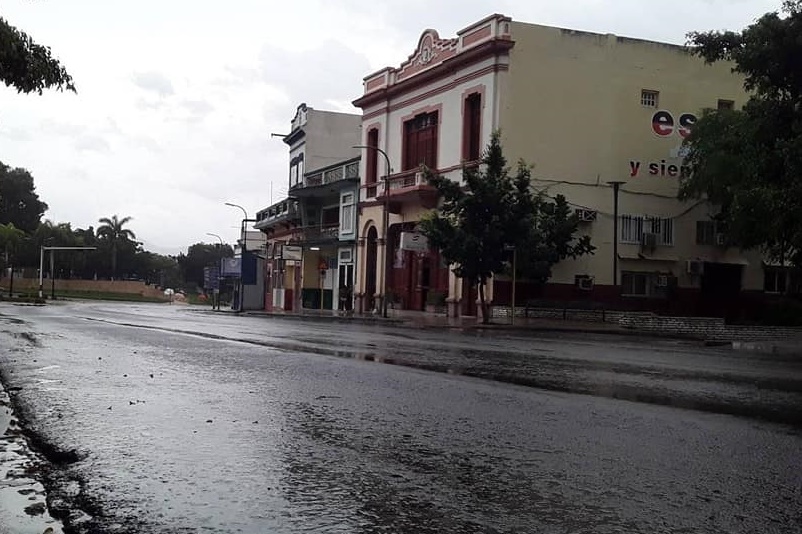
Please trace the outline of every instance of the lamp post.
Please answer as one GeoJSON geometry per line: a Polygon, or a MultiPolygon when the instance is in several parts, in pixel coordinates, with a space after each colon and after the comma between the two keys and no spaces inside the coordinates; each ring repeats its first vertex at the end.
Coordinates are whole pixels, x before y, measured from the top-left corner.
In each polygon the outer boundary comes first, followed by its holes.
{"type": "Polygon", "coordinates": [[[213,288],[213,297],[214,295],[213,309],[220,310],[220,283],[222,271],[222,265],[223,249],[224,243],[222,237],[217,234],[207,232],[206,235],[210,236],[215,237],[219,240],[220,244],[220,252],[218,260],[218,267],[217,282],[216,287],[213,288]]]}
{"type": "Polygon", "coordinates": [[[513,254],[512,265],[512,278],[511,301],[511,311],[510,326],[514,325],[515,321],[516,305],[517,260],[517,247],[514,245],[508,245],[504,247],[507,252],[511,250],[513,254]]]}
{"type": "Polygon", "coordinates": [[[614,222],[613,229],[614,227],[613,246],[613,284],[616,288],[618,285],[618,232],[618,216],[619,196],[620,186],[627,182],[623,181],[611,181],[607,183],[613,187],[614,208],[613,212],[614,222]]]}
{"type": "Polygon", "coordinates": [[[352,148],[375,150],[384,157],[386,164],[386,171],[383,178],[384,186],[383,221],[384,259],[382,282],[382,317],[388,317],[387,310],[387,303],[388,299],[387,290],[387,281],[389,269],[389,246],[388,242],[389,208],[389,197],[390,191],[389,180],[392,170],[388,154],[383,150],[375,146],[363,145],[356,145],[352,148]]]}
{"type": "Polygon", "coordinates": [[[246,223],[249,219],[248,214],[244,207],[230,202],[224,202],[226,206],[238,208],[243,212],[244,216],[241,225],[241,233],[240,237],[241,241],[240,276],[239,287],[240,287],[239,296],[237,304],[237,311],[243,311],[244,305],[244,296],[245,284],[243,283],[244,265],[245,255],[247,251],[246,235],[245,233],[246,223]]]}

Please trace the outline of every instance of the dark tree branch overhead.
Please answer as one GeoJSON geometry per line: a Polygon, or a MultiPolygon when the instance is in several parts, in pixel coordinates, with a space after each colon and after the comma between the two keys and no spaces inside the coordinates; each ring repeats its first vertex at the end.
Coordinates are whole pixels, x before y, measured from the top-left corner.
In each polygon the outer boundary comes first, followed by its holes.
{"type": "Polygon", "coordinates": [[[77,92],[72,78],[58,60],[52,57],[51,48],[35,43],[31,37],[8,23],[4,18],[0,17],[0,78],[7,86],[14,87],[18,92],[27,93],[35,92],[42,94],[44,89],[55,88],[61,91],[66,90],[77,92]]]}

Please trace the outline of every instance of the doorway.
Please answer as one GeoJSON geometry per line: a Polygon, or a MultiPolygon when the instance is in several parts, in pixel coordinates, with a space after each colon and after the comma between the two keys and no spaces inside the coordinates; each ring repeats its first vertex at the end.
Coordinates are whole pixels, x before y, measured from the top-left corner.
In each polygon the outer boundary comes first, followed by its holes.
{"type": "Polygon", "coordinates": [[[367,233],[366,260],[365,265],[366,273],[365,296],[365,310],[375,310],[374,298],[377,288],[377,281],[378,235],[376,228],[372,226],[367,233]]]}
{"type": "Polygon", "coordinates": [[[339,302],[338,309],[340,311],[352,311],[352,306],[354,266],[353,264],[341,264],[339,268],[338,293],[339,302]]]}

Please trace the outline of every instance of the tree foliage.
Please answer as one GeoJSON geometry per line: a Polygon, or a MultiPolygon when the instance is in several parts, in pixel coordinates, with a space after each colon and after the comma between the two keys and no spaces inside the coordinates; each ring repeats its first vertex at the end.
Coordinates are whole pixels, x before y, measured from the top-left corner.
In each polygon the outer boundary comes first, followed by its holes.
{"type": "Polygon", "coordinates": [[[593,252],[589,237],[575,238],[578,221],[561,195],[552,200],[542,192],[532,191],[530,168],[523,162],[519,162],[515,176],[511,176],[501,147],[499,133],[495,131],[484,153],[480,168],[466,167],[463,171],[463,185],[427,170],[427,180],[437,189],[441,202],[440,208],[424,217],[421,223],[421,230],[433,246],[439,249],[445,260],[452,265],[455,274],[471,285],[478,285],[483,318],[486,323],[489,319],[488,306],[484,292],[484,284],[493,276],[508,270],[508,250],[514,246],[519,252],[521,273],[544,283],[551,275],[551,267],[560,260],[593,252]]]}
{"type": "Polygon", "coordinates": [[[36,92],[42,95],[43,89],[56,88],[60,90],[67,90],[75,92],[75,86],[72,78],[58,60],[52,57],[50,48],[37,44],[27,34],[12,26],[0,16],[0,79],[8,86],[14,87],[18,92],[27,93],[36,92]]]}
{"type": "Polygon", "coordinates": [[[747,249],[761,249],[773,259],[802,265],[802,0],[784,2],[781,13],[768,13],[741,32],[696,32],[688,35],[693,52],[709,62],[732,61],[734,71],[744,76],[744,88],[752,94],[741,110],[709,110],[703,113],[686,142],[688,152],[685,163],[694,171],[681,182],[680,197],[684,199],[705,197],[721,209],[716,218],[732,243],[747,249]]]}
{"type": "Polygon", "coordinates": [[[42,216],[48,208],[47,204],[41,201],[35,189],[33,176],[26,169],[18,168],[12,168],[0,162],[0,224],[13,223],[15,227],[27,233],[35,231],[39,224],[42,216]]]}
{"type": "Polygon", "coordinates": [[[116,214],[109,218],[106,217],[99,219],[100,226],[96,229],[96,234],[101,245],[108,247],[111,259],[111,270],[112,276],[116,278],[118,274],[117,266],[118,262],[118,256],[121,252],[135,253],[138,245],[134,232],[124,226],[133,219],[129,216],[120,219],[116,214]]]}
{"type": "Polygon", "coordinates": [[[180,255],[177,260],[180,268],[181,275],[187,286],[198,287],[202,287],[204,282],[204,267],[219,265],[222,258],[233,257],[234,253],[230,245],[226,244],[222,246],[218,244],[196,243],[189,247],[186,255],[180,255]]]}
{"type": "Polygon", "coordinates": [[[15,227],[13,223],[9,223],[5,224],[0,224],[0,249],[2,249],[3,253],[4,266],[8,266],[12,261],[9,255],[14,253],[17,246],[25,238],[25,233],[21,230],[15,227]]]}

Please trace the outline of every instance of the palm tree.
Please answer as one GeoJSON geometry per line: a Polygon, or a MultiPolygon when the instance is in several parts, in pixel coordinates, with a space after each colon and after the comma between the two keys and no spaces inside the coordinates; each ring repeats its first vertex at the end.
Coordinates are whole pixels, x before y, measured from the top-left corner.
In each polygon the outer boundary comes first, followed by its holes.
{"type": "Polygon", "coordinates": [[[131,241],[137,238],[131,230],[122,227],[133,219],[129,216],[119,219],[116,214],[109,218],[99,218],[100,225],[97,229],[97,236],[109,242],[112,255],[111,260],[112,274],[113,278],[117,278],[117,252],[119,243],[125,241],[131,241]]]}

